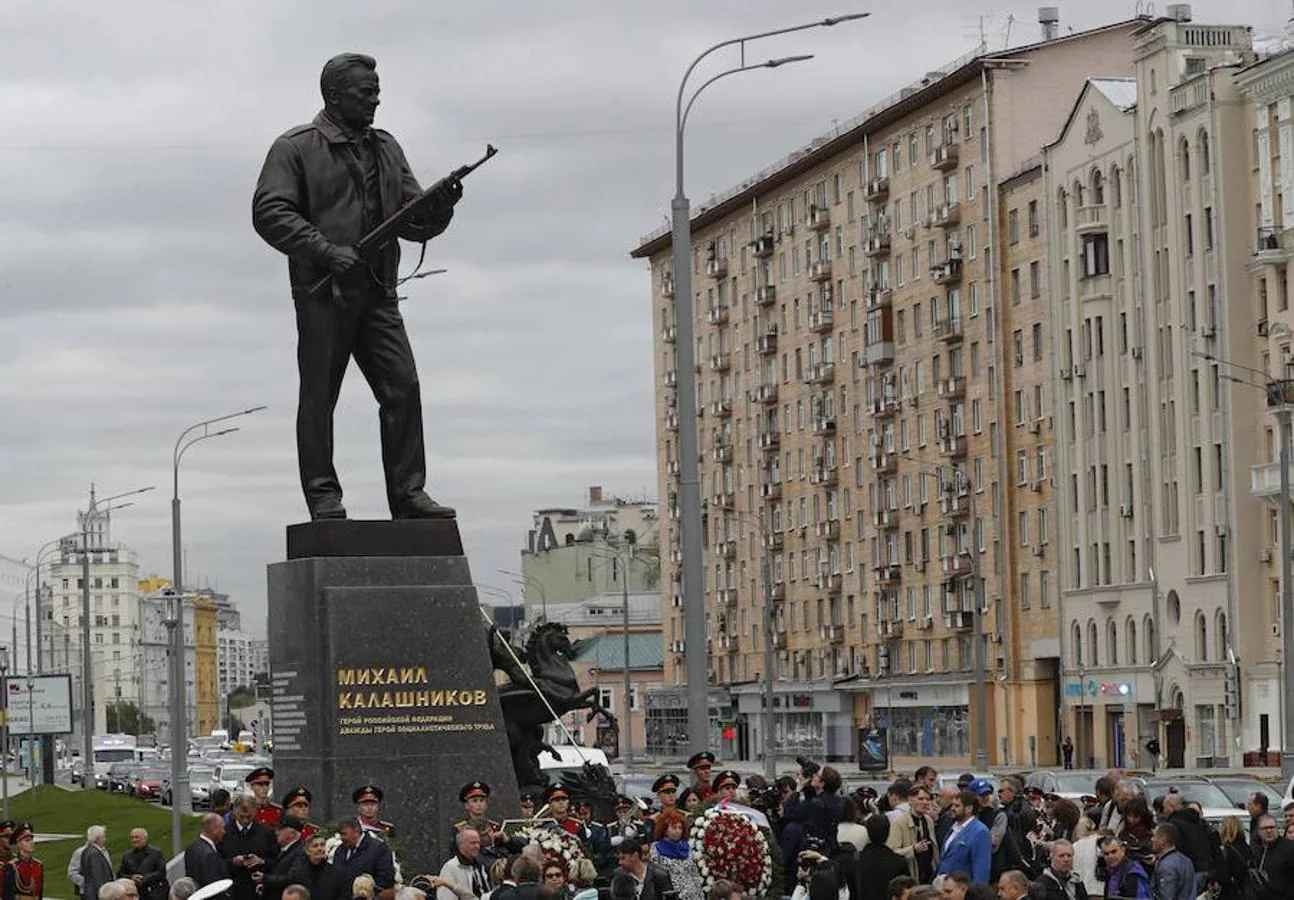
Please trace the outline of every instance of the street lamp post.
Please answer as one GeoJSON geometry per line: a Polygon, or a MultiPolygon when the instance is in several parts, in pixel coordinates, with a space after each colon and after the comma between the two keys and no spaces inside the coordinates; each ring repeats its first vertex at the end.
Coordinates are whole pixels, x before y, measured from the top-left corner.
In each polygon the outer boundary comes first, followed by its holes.
{"type": "MultiPolygon", "coordinates": [[[[9,819],[9,797],[8,780],[9,768],[8,763],[10,739],[8,721],[8,692],[7,685],[0,703],[0,735],[0,779],[3,783],[3,814],[5,819],[9,819]]],[[[4,684],[10,664],[9,648],[0,646],[0,685],[4,684]]]]}
{"type": "Polygon", "coordinates": [[[109,515],[111,511],[130,504],[111,505],[117,500],[148,492],[155,489],[151,486],[125,492],[105,498],[97,498],[92,485],[88,506],[81,519],[82,583],[81,637],[82,645],[81,664],[82,674],[83,788],[86,780],[84,776],[87,771],[93,784],[93,733],[94,729],[93,690],[93,674],[90,648],[91,644],[90,559],[91,554],[90,527],[92,519],[99,514],[109,515]]]}
{"type": "Polygon", "coordinates": [[[543,583],[538,579],[520,572],[516,572],[508,570],[499,569],[495,570],[500,574],[508,575],[516,580],[515,583],[528,587],[532,586],[536,587],[540,595],[541,601],[541,615],[543,620],[547,621],[547,609],[546,592],[543,583]]]}
{"type": "Polygon", "coordinates": [[[188,786],[187,757],[187,728],[183,612],[181,517],[181,503],[179,493],[179,467],[185,452],[195,444],[239,431],[238,427],[223,427],[213,431],[212,426],[267,409],[263,405],[197,422],[180,433],[173,448],[172,545],[173,578],[172,589],[174,599],[173,614],[167,621],[171,650],[170,697],[170,720],[172,811],[172,853],[177,854],[183,849],[182,816],[191,811],[191,793],[188,786]]]}
{"type": "Polygon", "coordinates": [[[761,68],[774,68],[788,63],[806,60],[808,56],[785,57],[749,65],[745,64],[745,44],[765,38],[866,18],[868,13],[856,13],[748,35],[719,42],[699,54],[688,66],[678,87],[675,115],[675,150],[676,190],[671,205],[671,234],[675,296],[676,361],[679,429],[678,455],[680,484],[679,499],[680,545],[684,607],[685,670],[688,686],[688,728],[689,750],[692,754],[707,749],[709,726],[708,655],[706,647],[706,616],[703,604],[703,545],[696,408],[694,309],[691,281],[691,258],[690,205],[684,190],[684,133],[687,115],[700,93],[722,77],[761,68]],[[717,50],[736,45],[740,49],[740,65],[709,78],[683,103],[688,80],[699,63],[717,50]]]}

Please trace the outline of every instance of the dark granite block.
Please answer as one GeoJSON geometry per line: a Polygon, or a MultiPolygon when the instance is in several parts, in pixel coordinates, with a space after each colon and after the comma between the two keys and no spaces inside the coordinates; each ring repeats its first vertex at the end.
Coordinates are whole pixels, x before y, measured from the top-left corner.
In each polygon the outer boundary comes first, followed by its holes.
{"type": "Polygon", "coordinates": [[[302,783],[314,792],[313,818],[327,824],[353,811],[352,789],[370,781],[384,788],[383,817],[396,823],[404,873],[435,871],[451,853],[451,825],[464,815],[456,796],[463,783],[478,778],[492,784],[491,817],[513,817],[519,809],[508,744],[485,639],[485,625],[465,557],[363,556],[345,553],[272,564],[269,568],[269,627],[277,792],[302,783]]]}
{"type": "Polygon", "coordinates": [[[456,519],[357,520],[321,520],[287,526],[287,560],[321,557],[451,557],[464,555],[456,519]]]}

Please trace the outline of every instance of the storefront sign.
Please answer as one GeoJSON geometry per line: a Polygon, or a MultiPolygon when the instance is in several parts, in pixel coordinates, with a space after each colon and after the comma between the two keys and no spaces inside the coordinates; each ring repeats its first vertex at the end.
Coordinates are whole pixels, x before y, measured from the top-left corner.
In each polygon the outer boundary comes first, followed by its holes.
{"type": "Polygon", "coordinates": [[[1125,682],[1099,682],[1093,679],[1082,683],[1078,682],[1066,683],[1064,691],[1066,697],[1088,697],[1129,698],[1135,695],[1135,688],[1133,684],[1125,682]]]}

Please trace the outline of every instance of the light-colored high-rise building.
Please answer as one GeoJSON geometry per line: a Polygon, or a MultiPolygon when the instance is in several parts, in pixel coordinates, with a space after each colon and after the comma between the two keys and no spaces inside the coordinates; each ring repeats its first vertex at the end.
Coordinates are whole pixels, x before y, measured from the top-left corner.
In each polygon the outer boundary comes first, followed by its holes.
{"type": "MultiPolygon", "coordinates": [[[[692,218],[706,586],[711,683],[727,689],[716,699],[711,742],[726,756],[763,744],[764,638],[775,648],[775,752],[848,760],[859,725],[887,726],[893,764],[966,765],[979,742],[975,722],[983,715],[985,753],[992,764],[1051,763],[1057,754],[1057,552],[1050,519],[1050,403],[1039,147],[1055,136],[1088,72],[1131,73],[1135,20],[1061,37],[1049,21],[1042,42],[996,53],[975,53],[933,72],[835,131],[715,198],[692,218]],[[773,630],[765,634],[760,570],[764,552],[771,554],[773,630]],[[986,679],[984,708],[973,698],[979,673],[986,679]],[[976,576],[983,579],[983,613],[977,614],[976,576]]],[[[676,501],[678,465],[674,309],[671,235],[664,229],[643,239],[632,255],[651,261],[661,496],[669,513],[662,538],[666,683],[682,693],[684,644],[676,501]]]]}
{"type": "Polygon", "coordinates": [[[226,697],[237,687],[253,687],[257,675],[268,675],[268,641],[239,630],[219,630],[218,635],[218,654],[219,688],[221,696],[226,697]]]}
{"type": "Polygon", "coordinates": [[[1059,138],[1046,149],[1046,208],[1049,219],[1057,502],[1064,727],[1076,746],[1076,766],[1151,766],[1145,747],[1155,737],[1168,766],[1236,765],[1262,742],[1259,723],[1278,715],[1275,658],[1265,579],[1255,547],[1266,545],[1265,515],[1250,492],[1250,471],[1259,446],[1255,432],[1264,393],[1242,383],[1258,359],[1248,273],[1252,249],[1251,113],[1234,84],[1238,70],[1254,60],[1248,27],[1196,24],[1183,7],[1173,16],[1148,22],[1134,33],[1132,78],[1094,77],[1080,92],[1059,138]]]}

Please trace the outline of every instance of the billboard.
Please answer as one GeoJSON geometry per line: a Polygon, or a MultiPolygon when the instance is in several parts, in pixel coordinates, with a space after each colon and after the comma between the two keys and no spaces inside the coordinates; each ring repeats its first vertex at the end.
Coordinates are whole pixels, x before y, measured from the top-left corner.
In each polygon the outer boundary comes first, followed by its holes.
{"type": "Polygon", "coordinates": [[[861,771],[886,771],[889,767],[889,758],[887,729],[883,727],[863,727],[858,730],[858,764],[861,771]]]}
{"type": "Polygon", "coordinates": [[[71,675],[65,674],[57,675],[13,676],[4,678],[9,732],[13,735],[54,735],[71,733],[73,716],[71,675]]]}

